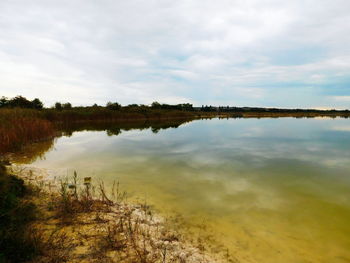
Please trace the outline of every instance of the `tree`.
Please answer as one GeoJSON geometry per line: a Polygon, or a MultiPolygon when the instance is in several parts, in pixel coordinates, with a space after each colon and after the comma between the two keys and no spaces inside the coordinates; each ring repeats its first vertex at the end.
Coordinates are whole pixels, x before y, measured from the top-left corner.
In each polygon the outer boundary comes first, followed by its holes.
{"type": "Polygon", "coordinates": [[[106,108],[112,110],[117,110],[121,109],[121,105],[117,102],[111,103],[113,102],[109,102],[106,104],[106,108]]]}
{"type": "Polygon", "coordinates": [[[30,103],[32,103],[32,107],[35,109],[42,109],[43,107],[43,103],[37,98],[36,98],[30,103]]]}
{"type": "Polygon", "coordinates": [[[32,102],[28,100],[25,97],[21,96],[17,96],[12,99],[8,101],[8,106],[13,107],[28,108],[32,108],[32,102]]]}
{"type": "Polygon", "coordinates": [[[2,96],[0,99],[0,109],[2,107],[6,107],[8,104],[8,99],[6,97],[2,96]]]}
{"type": "Polygon", "coordinates": [[[193,104],[188,103],[182,103],[184,104],[179,104],[177,105],[181,108],[180,109],[187,111],[192,111],[193,109],[193,104]]]}
{"type": "Polygon", "coordinates": [[[71,109],[72,107],[71,103],[67,102],[67,103],[62,104],[62,108],[65,109],[71,109]]]}
{"type": "Polygon", "coordinates": [[[156,101],[152,103],[151,106],[153,108],[157,108],[157,109],[161,108],[161,104],[158,102],[156,101]]]}
{"type": "Polygon", "coordinates": [[[130,104],[126,106],[129,107],[134,107],[135,108],[140,106],[137,104],[130,104]]]}
{"type": "Polygon", "coordinates": [[[62,104],[60,102],[56,102],[54,107],[55,107],[56,110],[62,110],[62,104]]]}
{"type": "Polygon", "coordinates": [[[37,98],[31,101],[22,96],[17,96],[11,99],[9,99],[3,96],[0,100],[0,107],[9,107],[14,108],[16,107],[23,108],[42,109],[43,107],[43,103],[37,98]]]}

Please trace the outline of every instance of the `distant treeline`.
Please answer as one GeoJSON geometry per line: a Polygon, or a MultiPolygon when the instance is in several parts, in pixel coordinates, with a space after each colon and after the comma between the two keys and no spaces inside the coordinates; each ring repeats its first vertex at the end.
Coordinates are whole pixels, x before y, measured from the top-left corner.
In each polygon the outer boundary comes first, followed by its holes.
{"type": "Polygon", "coordinates": [[[17,96],[13,98],[9,99],[3,96],[3,97],[0,98],[0,108],[17,108],[15,107],[21,108],[40,109],[44,108],[43,107],[43,103],[37,98],[36,98],[33,100],[29,100],[24,97],[20,96],[17,96]]]}
{"type": "Polygon", "coordinates": [[[197,111],[210,112],[227,112],[238,113],[251,112],[272,113],[293,113],[297,112],[306,113],[315,113],[334,112],[334,113],[341,112],[345,112],[350,113],[349,109],[343,110],[339,110],[333,109],[329,110],[309,109],[302,109],[298,108],[294,109],[269,108],[257,107],[242,107],[220,106],[207,106],[202,105],[201,107],[193,107],[193,110],[197,111]]]}
{"type": "MultiPolygon", "coordinates": [[[[193,104],[187,103],[171,105],[154,102],[150,105],[140,104],[131,104],[123,106],[117,102],[109,102],[104,106],[94,104],[91,106],[75,106],[74,108],[70,102],[56,102],[54,105],[45,109],[58,110],[58,111],[65,110],[71,110],[73,109],[78,110],[101,109],[105,108],[105,109],[117,111],[118,110],[124,110],[124,112],[128,110],[143,112],[150,109],[155,110],[172,110],[177,111],[200,112],[208,112],[231,113],[245,113],[249,112],[254,113],[258,112],[261,113],[350,113],[349,109],[341,110],[332,109],[328,110],[310,109],[302,109],[298,108],[292,109],[270,108],[256,107],[246,107],[201,105],[201,107],[194,107],[193,104]]],[[[3,96],[0,99],[0,108],[14,108],[39,109],[44,109],[44,105],[42,101],[37,98],[30,100],[22,96],[17,96],[13,98],[7,98],[3,96]]]]}
{"type": "MultiPolygon", "coordinates": [[[[154,109],[175,110],[190,111],[194,111],[193,105],[188,103],[182,104],[173,105],[167,104],[161,104],[157,102],[153,102],[150,106],[142,104],[130,104],[126,106],[123,106],[117,102],[109,102],[104,106],[94,104],[91,106],[83,106],[73,107],[70,102],[61,103],[63,102],[57,102],[49,109],[64,110],[69,110],[73,108],[75,109],[98,108],[105,108],[110,110],[131,109],[139,108],[140,109],[145,109],[150,108],[154,109]]],[[[22,96],[17,96],[13,98],[7,98],[3,96],[0,99],[0,108],[15,108],[38,109],[44,109],[44,104],[40,99],[36,98],[33,100],[29,100],[22,96]]]]}

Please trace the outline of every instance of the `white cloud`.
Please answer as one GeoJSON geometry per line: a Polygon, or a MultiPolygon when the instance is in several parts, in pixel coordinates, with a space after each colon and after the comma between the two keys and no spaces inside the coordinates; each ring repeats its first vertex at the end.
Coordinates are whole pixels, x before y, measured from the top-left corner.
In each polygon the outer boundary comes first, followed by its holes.
{"type": "Polygon", "coordinates": [[[197,74],[190,71],[184,70],[169,70],[170,74],[176,77],[178,77],[186,79],[194,79],[198,78],[198,75],[197,74]]]}
{"type": "Polygon", "coordinates": [[[332,97],[335,101],[339,101],[350,102],[350,96],[334,96],[332,97]]]}
{"type": "MultiPolygon", "coordinates": [[[[134,102],[145,103],[155,100],[174,101],[192,101],[200,104],[223,103],[234,101],[253,105],[266,103],[270,87],[285,83],[298,83],[299,88],[294,91],[304,93],[310,85],[324,89],[322,85],[338,83],[349,78],[350,62],[350,12],[350,2],[346,0],[298,0],[290,1],[268,0],[221,0],[217,1],[203,0],[190,0],[170,1],[166,0],[140,1],[135,0],[123,1],[101,0],[54,1],[34,0],[30,4],[24,0],[2,0],[0,4],[0,67],[1,95],[12,96],[19,94],[31,97],[40,97],[49,103],[59,100],[69,100],[77,104],[104,103],[109,100],[117,100],[125,104],[134,102]]],[[[329,95],[309,94],[309,98],[305,98],[304,104],[324,104],[329,95]],[[313,100],[320,95],[318,103],[313,100]]],[[[275,104],[281,105],[291,96],[279,92],[280,98],[275,97],[275,104]]],[[[327,107],[344,106],[344,99],[333,99],[327,107]]],[[[349,89],[338,94],[336,89],[332,87],[332,95],[345,97],[350,95],[349,89]]],[[[291,104],[300,105],[296,99],[291,104]]]]}

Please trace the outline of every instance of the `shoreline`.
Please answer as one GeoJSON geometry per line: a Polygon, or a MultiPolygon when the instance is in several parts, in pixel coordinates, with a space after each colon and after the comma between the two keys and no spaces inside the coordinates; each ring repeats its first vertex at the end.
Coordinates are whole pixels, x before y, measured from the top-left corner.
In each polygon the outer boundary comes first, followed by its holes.
{"type": "MultiPolygon", "coordinates": [[[[24,180],[26,185],[36,188],[39,193],[33,200],[39,208],[42,218],[33,224],[32,229],[44,236],[52,236],[52,233],[61,233],[57,237],[61,243],[59,247],[48,249],[52,255],[65,255],[64,262],[186,262],[190,263],[199,262],[205,263],[214,262],[224,262],[221,256],[211,254],[201,245],[191,243],[173,229],[165,225],[165,218],[154,214],[146,204],[132,204],[124,201],[118,188],[116,201],[111,200],[99,185],[100,193],[89,196],[84,195],[85,188],[84,182],[79,179],[74,186],[56,170],[45,169],[24,165],[12,165],[7,167],[9,172],[24,180]],[[66,214],[62,214],[60,205],[64,181],[66,184],[67,198],[71,198],[72,206],[85,204],[86,197],[90,203],[90,208],[73,210],[66,214]],[[76,190],[77,197],[73,197],[76,190]]],[[[49,254],[37,258],[32,262],[48,262],[49,254]]]]}
{"type": "MultiPolygon", "coordinates": [[[[332,111],[282,110],[276,109],[279,111],[269,110],[263,111],[241,110],[245,108],[238,108],[233,111],[222,111],[212,110],[208,111],[194,110],[190,111],[155,109],[150,107],[146,110],[132,110],[128,109],[116,110],[110,110],[103,108],[94,109],[86,108],[75,108],[60,111],[51,109],[43,109],[39,110],[15,108],[4,108],[0,109],[0,153],[3,154],[21,149],[24,145],[46,139],[58,137],[60,133],[65,132],[71,133],[75,130],[73,127],[80,129],[82,128],[78,126],[101,126],[111,125],[115,128],[131,127],[139,125],[146,125],[157,130],[169,127],[177,127],[183,123],[196,120],[217,118],[221,119],[226,118],[240,119],[241,118],[315,118],[319,117],[332,118],[350,118],[350,111],[332,111]]],[[[119,131],[111,130],[111,135],[119,131]]],[[[108,130],[108,126],[103,128],[108,130]]]]}

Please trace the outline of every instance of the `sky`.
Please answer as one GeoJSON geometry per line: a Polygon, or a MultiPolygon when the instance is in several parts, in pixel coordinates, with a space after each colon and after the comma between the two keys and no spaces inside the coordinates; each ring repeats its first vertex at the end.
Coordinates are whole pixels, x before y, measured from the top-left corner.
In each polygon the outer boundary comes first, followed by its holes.
{"type": "Polygon", "coordinates": [[[116,101],[124,105],[135,103],[149,104],[155,101],[174,104],[188,102],[197,106],[205,105],[258,106],[264,107],[341,109],[350,108],[350,0],[202,0],[54,0],[0,0],[0,96],[12,97],[20,94],[31,99],[38,97],[49,107],[57,101],[70,102],[74,105],[104,104],[109,101],[116,101]]]}

